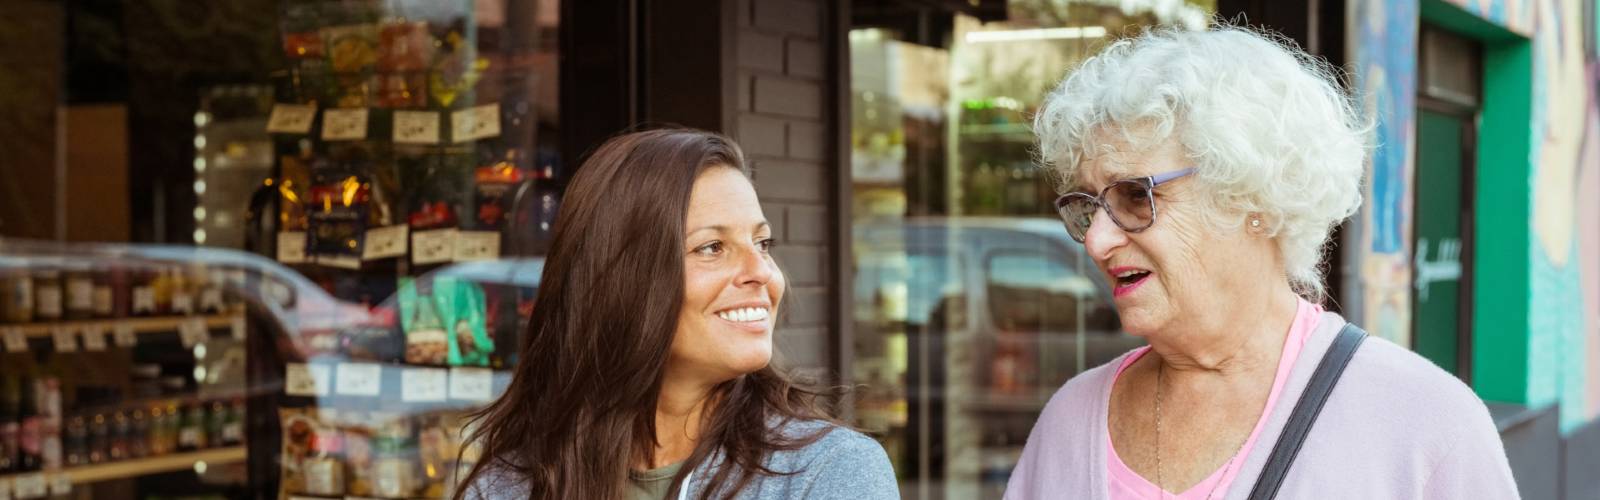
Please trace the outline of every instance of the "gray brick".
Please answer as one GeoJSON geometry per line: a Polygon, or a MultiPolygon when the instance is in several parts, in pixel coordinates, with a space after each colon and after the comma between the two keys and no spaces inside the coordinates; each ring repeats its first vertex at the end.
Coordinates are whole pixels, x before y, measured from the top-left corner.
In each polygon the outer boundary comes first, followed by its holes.
{"type": "Polygon", "coordinates": [[[800,287],[791,285],[789,290],[783,299],[783,307],[787,312],[780,312],[781,326],[805,327],[810,326],[822,326],[827,324],[828,314],[828,298],[827,289],[822,287],[800,287]]]}
{"type": "Polygon", "coordinates": [[[755,162],[754,175],[754,183],[761,198],[767,200],[810,201],[815,202],[824,200],[825,193],[824,188],[825,181],[822,167],[816,164],[784,161],[767,160],[755,162]]]}
{"type": "Polygon", "coordinates": [[[816,3],[796,0],[754,0],[753,11],[755,27],[813,38],[818,38],[820,34],[822,6],[816,3]]]}
{"type": "Polygon", "coordinates": [[[820,83],[773,77],[756,76],[754,87],[754,108],[756,112],[777,114],[805,118],[820,118],[822,113],[822,95],[820,83]]]}
{"type": "Polygon", "coordinates": [[[780,367],[791,368],[812,368],[825,366],[828,358],[828,338],[825,328],[779,328],[774,331],[775,357],[780,367]]]}
{"type": "Polygon", "coordinates": [[[825,207],[818,205],[793,205],[788,207],[785,224],[787,241],[795,243],[820,243],[831,240],[832,235],[830,229],[833,225],[828,211],[825,207]]]}
{"type": "Polygon", "coordinates": [[[827,129],[820,124],[796,121],[790,122],[787,131],[788,155],[792,158],[804,160],[826,160],[828,151],[827,129]]]}
{"type": "Polygon", "coordinates": [[[792,245],[780,245],[774,252],[774,256],[780,267],[787,274],[789,286],[819,286],[828,283],[827,264],[824,260],[825,253],[821,246],[794,244],[792,245]]]}
{"type": "Polygon", "coordinates": [[[786,71],[788,75],[810,78],[821,78],[824,74],[824,59],[820,43],[794,38],[786,41],[786,71]]]}
{"type": "Polygon", "coordinates": [[[738,74],[736,83],[738,95],[738,103],[737,110],[747,112],[752,110],[754,90],[754,77],[748,73],[741,71],[738,74]]]}
{"type": "Polygon", "coordinates": [[[784,71],[785,50],[783,37],[765,34],[747,30],[738,32],[738,41],[736,49],[738,53],[738,65],[742,69],[780,72],[784,71]]]}
{"type": "Polygon", "coordinates": [[[786,130],[785,123],[781,120],[749,114],[741,114],[737,119],[737,124],[735,138],[746,154],[751,156],[780,157],[786,155],[786,130]]]}
{"type": "Polygon", "coordinates": [[[766,202],[762,202],[761,205],[764,215],[772,228],[773,234],[780,240],[788,242],[787,234],[783,232],[787,226],[786,219],[787,205],[783,203],[766,202]]]}

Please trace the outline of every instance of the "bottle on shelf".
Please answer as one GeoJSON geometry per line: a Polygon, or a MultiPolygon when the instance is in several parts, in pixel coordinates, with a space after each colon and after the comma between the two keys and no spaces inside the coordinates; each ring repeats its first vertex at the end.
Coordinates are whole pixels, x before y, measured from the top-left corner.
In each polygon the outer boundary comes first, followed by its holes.
{"type": "Polygon", "coordinates": [[[91,319],[94,315],[95,305],[94,301],[95,285],[94,275],[88,265],[73,265],[64,270],[63,275],[64,299],[64,318],[75,320],[91,319]]]}
{"type": "Polygon", "coordinates": [[[129,278],[130,296],[129,315],[134,316],[153,316],[159,314],[157,306],[157,296],[155,288],[155,274],[151,269],[146,268],[142,269],[131,270],[126,274],[129,278]]]}
{"type": "Polygon", "coordinates": [[[27,323],[33,320],[35,305],[35,295],[32,276],[25,269],[8,268],[0,271],[0,322],[13,323],[27,323]]]}
{"type": "Polygon", "coordinates": [[[130,417],[130,413],[127,409],[119,408],[113,412],[110,418],[107,440],[106,456],[109,461],[117,461],[131,458],[131,451],[130,446],[133,435],[133,423],[130,417]]]}
{"type": "Polygon", "coordinates": [[[112,422],[105,411],[101,409],[96,411],[86,418],[89,428],[89,463],[94,464],[102,463],[112,459],[110,450],[111,442],[111,432],[112,422]]]}
{"type": "Polygon", "coordinates": [[[71,467],[86,465],[90,463],[89,456],[89,434],[88,425],[83,415],[75,414],[68,418],[65,426],[63,438],[64,462],[66,466],[71,467]]]}
{"type": "Polygon", "coordinates": [[[52,269],[38,271],[34,274],[33,281],[35,311],[34,316],[37,321],[57,321],[63,318],[63,286],[60,271],[52,269]]]}
{"type": "Polygon", "coordinates": [[[201,403],[196,402],[187,405],[181,410],[182,414],[179,425],[177,449],[182,452],[191,452],[206,448],[207,443],[205,406],[201,403]]]}
{"type": "Polygon", "coordinates": [[[14,471],[19,472],[29,472],[41,470],[44,464],[44,438],[43,433],[44,417],[39,411],[38,399],[32,381],[25,378],[20,383],[19,411],[17,416],[18,434],[18,448],[14,471]]]}

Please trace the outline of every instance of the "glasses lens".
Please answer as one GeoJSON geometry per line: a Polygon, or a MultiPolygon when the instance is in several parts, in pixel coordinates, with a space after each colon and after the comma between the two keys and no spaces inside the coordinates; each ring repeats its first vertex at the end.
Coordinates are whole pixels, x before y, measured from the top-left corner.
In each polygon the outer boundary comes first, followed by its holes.
{"type": "Polygon", "coordinates": [[[1117,223],[1127,230],[1134,231],[1145,229],[1152,223],[1153,206],[1150,189],[1142,183],[1137,181],[1124,181],[1114,184],[1105,194],[1105,201],[1110,209],[1110,213],[1117,223]]]}
{"type": "Polygon", "coordinates": [[[1068,195],[1061,205],[1058,211],[1069,233],[1075,240],[1082,242],[1093,219],[1097,207],[1092,197],[1081,193],[1074,193],[1068,195]]]}

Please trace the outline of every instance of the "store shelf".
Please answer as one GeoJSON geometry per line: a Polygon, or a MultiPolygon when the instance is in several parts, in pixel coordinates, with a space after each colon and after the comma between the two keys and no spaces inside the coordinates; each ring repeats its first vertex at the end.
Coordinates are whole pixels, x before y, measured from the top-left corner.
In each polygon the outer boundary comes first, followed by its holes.
{"type": "Polygon", "coordinates": [[[973,411],[998,412],[1040,412],[1049,401],[1049,396],[1019,396],[985,395],[967,399],[962,405],[965,409],[973,411]]]}
{"type": "MultiPolygon", "coordinates": [[[[205,462],[208,466],[244,462],[247,457],[247,447],[238,446],[140,459],[120,461],[102,464],[65,468],[57,472],[46,472],[38,473],[55,480],[61,476],[74,485],[186,470],[191,470],[200,462],[205,462]]],[[[0,475],[0,483],[5,483],[30,476],[30,474],[0,475]]]]}
{"type": "Polygon", "coordinates": [[[235,318],[243,317],[242,312],[205,315],[144,317],[84,320],[69,320],[50,322],[39,322],[10,325],[0,325],[0,328],[14,328],[21,331],[29,338],[48,338],[56,328],[63,327],[77,331],[86,327],[99,326],[109,333],[113,328],[124,325],[135,333],[155,333],[176,331],[186,322],[198,317],[211,329],[230,328],[235,318]]]}

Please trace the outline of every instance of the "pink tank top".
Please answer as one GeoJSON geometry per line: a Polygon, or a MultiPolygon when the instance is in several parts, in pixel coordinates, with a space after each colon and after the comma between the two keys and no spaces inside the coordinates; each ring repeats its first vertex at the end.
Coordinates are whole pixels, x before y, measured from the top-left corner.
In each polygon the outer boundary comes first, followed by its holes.
{"type": "MultiPolygon", "coordinates": [[[[1237,475],[1241,464],[1253,448],[1279,397],[1284,384],[1306,341],[1315,329],[1323,311],[1320,306],[1300,298],[1292,325],[1284,344],[1269,397],[1253,430],[1235,457],[1205,479],[1184,492],[1177,494],[1166,492],[1128,467],[1116,452],[1108,430],[1105,438],[1108,460],[1109,496],[1111,500],[1141,500],[1154,499],[1205,500],[1208,495],[1213,498],[1223,498],[1237,475]]],[[[1116,378],[1130,365],[1149,352],[1150,348],[1146,345],[1125,358],[1116,371],[1116,378]]]]}

